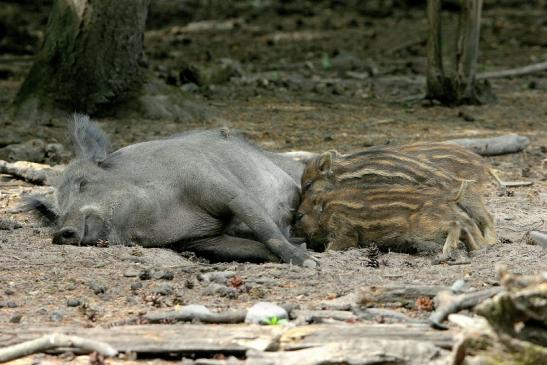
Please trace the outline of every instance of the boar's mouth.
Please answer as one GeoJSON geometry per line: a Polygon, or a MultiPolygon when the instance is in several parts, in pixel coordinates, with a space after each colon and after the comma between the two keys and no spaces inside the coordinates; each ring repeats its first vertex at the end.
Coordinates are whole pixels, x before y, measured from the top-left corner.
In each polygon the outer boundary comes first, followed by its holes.
{"type": "Polygon", "coordinates": [[[76,224],[74,222],[65,224],[53,235],[52,244],[85,246],[92,246],[104,244],[109,241],[109,237],[110,231],[109,226],[92,208],[86,209],[85,208],[80,211],[84,214],[80,217],[81,221],[76,224]]]}

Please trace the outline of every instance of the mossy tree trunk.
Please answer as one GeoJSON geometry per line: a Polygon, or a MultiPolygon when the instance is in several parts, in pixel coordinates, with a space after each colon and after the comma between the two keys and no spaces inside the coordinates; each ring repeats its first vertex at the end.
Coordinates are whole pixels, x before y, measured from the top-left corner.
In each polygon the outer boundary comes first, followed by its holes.
{"type": "Polygon", "coordinates": [[[36,56],[34,63],[19,91],[14,102],[16,116],[29,119],[43,119],[62,115],[74,111],[91,114],[113,114],[133,112],[145,117],[167,117],[182,111],[173,109],[168,105],[180,105],[185,103],[184,96],[177,88],[170,88],[158,81],[154,80],[147,68],[144,53],[144,31],[150,0],[55,0],[49,18],[44,44],[36,56]]]}

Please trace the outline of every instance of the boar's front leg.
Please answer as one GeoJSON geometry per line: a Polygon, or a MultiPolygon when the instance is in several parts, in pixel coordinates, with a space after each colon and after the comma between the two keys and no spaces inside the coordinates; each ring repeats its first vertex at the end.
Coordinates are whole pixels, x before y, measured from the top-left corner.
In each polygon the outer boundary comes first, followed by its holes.
{"type": "Polygon", "coordinates": [[[267,249],[265,245],[259,242],[247,239],[229,236],[230,235],[221,235],[221,236],[206,238],[186,243],[184,247],[184,251],[191,251],[202,257],[214,262],[231,261],[260,263],[267,262],[279,262],[279,258],[267,249]]]}
{"type": "Polygon", "coordinates": [[[228,206],[234,216],[249,226],[249,227],[266,246],[271,251],[279,257],[283,262],[290,263],[307,267],[317,267],[316,260],[303,249],[288,242],[287,240],[268,213],[247,194],[241,193],[229,201],[228,206]]]}

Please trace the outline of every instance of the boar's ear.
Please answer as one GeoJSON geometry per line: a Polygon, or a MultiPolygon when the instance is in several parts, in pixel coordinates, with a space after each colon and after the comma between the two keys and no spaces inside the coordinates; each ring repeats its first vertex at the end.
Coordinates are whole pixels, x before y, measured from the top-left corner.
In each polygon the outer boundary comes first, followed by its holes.
{"type": "Polygon", "coordinates": [[[108,139],[102,130],[96,125],[90,121],[89,116],[77,113],[73,115],[70,125],[70,131],[75,152],[77,158],[99,163],[105,160],[107,156],[108,143],[108,139]]]}
{"type": "Polygon", "coordinates": [[[329,174],[331,173],[332,161],[333,159],[336,155],[336,151],[328,151],[320,155],[318,162],[318,167],[320,172],[324,174],[329,174]]]}
{"type": "Polygon", "coordinates": [[[23,198],[23,202],[15,210],[19,212],[27,211],[36,210],[44,216],[48,221],[55,224],[59,216],[59,210],[53,198],[53,197],[45,195],[31,195],[23,198]]]}

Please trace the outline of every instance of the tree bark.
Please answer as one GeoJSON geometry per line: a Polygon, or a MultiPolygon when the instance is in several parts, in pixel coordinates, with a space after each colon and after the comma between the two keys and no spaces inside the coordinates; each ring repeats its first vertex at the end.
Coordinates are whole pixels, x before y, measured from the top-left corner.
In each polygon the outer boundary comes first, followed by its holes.
{"type": "Polygon", "coordinates": [[[455,91],[450,79],[445,75],[442,57],[442,37],[441,14],[441,0],[427,0],[427,13],[429,32],[427,46],[427,84],[426,98],[438,100],[444,103],[449,103],[456,98],[455,91]]]}
{"type": "Polygon", "coordinates": [[[147,68],[144,52],[144,31],[150,0],[55,0],[50,14],[44,43],[37,55],[33,65],[18,93],[14,103],[16,116],[29,119],[46,119],[52,116],[65,116],[67,112],[78,112],[90,114],[114,114],[121,112],[133,111],[141,116],[166,117],[181,111],[175,107],[170,109],[169,104],[174,106],[183,104],[181,91],[154,80],[147,68]]]}

